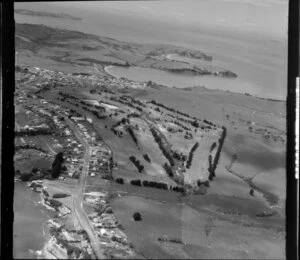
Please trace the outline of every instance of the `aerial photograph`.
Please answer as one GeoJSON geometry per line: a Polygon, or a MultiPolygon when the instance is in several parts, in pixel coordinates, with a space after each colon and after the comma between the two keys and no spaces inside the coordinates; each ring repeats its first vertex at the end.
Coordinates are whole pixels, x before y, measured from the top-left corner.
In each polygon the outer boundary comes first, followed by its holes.
{"type": "Polygon", "coordinates": [[[161,1],[20,2],[14,4],[15,34],[15,122],[13,255],[15,259],[286,259],[286,123],[288,0],[163,0],[161,1]]]}

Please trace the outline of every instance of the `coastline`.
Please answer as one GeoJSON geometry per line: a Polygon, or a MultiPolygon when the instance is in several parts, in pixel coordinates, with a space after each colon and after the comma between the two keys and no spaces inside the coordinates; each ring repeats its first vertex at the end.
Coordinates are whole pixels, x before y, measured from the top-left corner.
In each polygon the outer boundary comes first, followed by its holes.
{"type": "Polygon", "coordinates": [[[35,257],[35,252],[44,246],[47,242],[49,238],[49,234],[47,228],[45,224],[48,219],[52,217],[53,211],[49,211],[48,209],[44,208],[41,202],[41,196],[37,192],[33,192],[27,185],[27,183],[18,180],[15,182],[14,209],[15,214],[14,225],[14,231],[13,229],[14,237],[13,245],[14,253],[13,251],[14,258],[24,259],[27,258],[31,259],[35,257]]]}
{"type": "Polygon", "coordinates": [[[115,66],[109,65],[109,66],[105,66],[104,69],[104,71],[111,76],[117,79],[118,79],[120,78],[109,71],[109,70],[115,66]]]}
{"type": "MultiPolygon", "coordinates": [[[[198,88],[198,87],[206,90],[219,91],[224,93],[224,94],[228,93],[246,96],[262,100],[265,100],[273,102],[286,102],[286,98],[277,96],[272,97],[255,95],[256,94],[250,94],[246,92],[240,92],[216,88],[209,88],[204,85],[199,86],[179,87],[173,86],[173,87],[165,85],[163,85],[169,88],[173,88],[185,90],[189,90],[194,88],[198,88]]],[[[104,72],[116,79],[120,80],[122,78],[126,78],[126,80],[131,81],[136,81],[125,77],[119,77],[111,72],[110,70],[114,67],[119,67],[117,66],[112,65],[108,66],[104,66],[104,72]]],[[[145,83],[147,81],[138,81],[137,82],[141,83],[145,83]]],[[[164,84],[157,83],[153,81],[157,85],[162,85],[164,84]]],[[[132,67],[137,67],[142,68],[144,67],[134,66],[129,66],[132,67]]],[[[161,70],[157,69],[155,69],[159,71],[161,70]]],[[[172,54],[167,54],[170,55],[174,55],[172,54]]],[[[156,68],[151,68],[154,69],[156,68]]]]}

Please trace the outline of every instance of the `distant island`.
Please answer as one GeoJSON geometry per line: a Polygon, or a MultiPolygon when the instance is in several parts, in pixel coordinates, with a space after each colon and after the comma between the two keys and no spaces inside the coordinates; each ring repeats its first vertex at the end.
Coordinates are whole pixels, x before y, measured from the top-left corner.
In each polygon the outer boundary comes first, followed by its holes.
{"type": "Polygon", "coordinates": [[[23,15],[35,16],[44,17],[62,18],[63,19],[80,20],[82,20],[82,18],[73,16],[68,14],[62,13],[57,13],[59,14],[46,12],[35,11],[24,9],[15,9],[15,13],[23,15]]]}

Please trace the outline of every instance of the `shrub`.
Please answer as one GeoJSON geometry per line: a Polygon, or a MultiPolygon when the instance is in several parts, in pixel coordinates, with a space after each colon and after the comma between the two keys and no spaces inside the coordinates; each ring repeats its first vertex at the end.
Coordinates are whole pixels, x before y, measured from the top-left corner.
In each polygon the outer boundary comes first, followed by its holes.
{"type": "Polygon", "coordinates": [[[216,142],[215,142],[211,145],[210,152],[211,153],[213,151],[216,146],[216,142]]]}
{"type": "Polygon", "coordinates": [[[56,193],[55,195],[54,193],[52,197],[55,198],[64,198],[70,196],[69,194],[61,193],[56,193]]]}
{"type": "Polygon", "coordinates": [[[135,212],[133,215],[133,219],[136,221],[141,221],[142,219],[141,214],[139,212],[135,212]]]}
{"type": "Polygon", "coordinates": [[[38,169],[36,167],[32,168],[32,172],[31,170],[32,173],[37,173],[38,169]]]}
{"type": "Polygon", "coordinates": [[[127,128],[127,132],[129,133],[136,145],[138,145],[138,141],[134,132],[132,128],[127,128]]]}
{"type": "Polygon", "coordinates": [[[193,147],[192,147],[190,152],[189,155],[186,165],[186,168],[190,168],[192,162],[193,156],[193,154],[198,147],[199,145],[197,141],[193,147]]]}
{"type": "Polygon", "coordinates": [[[151,160],[149,156],[147,155],[149,154],[144,154],[143,156],[145,160],[149,163],[151,163],[151,160]]]}
{"type": "Polygon", "coordinates": [[[53,199],[50,199],[49,202],[51,206],[55,207],[59,207],[63,204],[61,202],[53,199]]]}
{"type": "Polygon", "coordinates": [[[115,182],[116,180],[116,183],[123,184],[124,184],[124,179],[122,178],[116,178],[115,182]]]}
{"type": "Polygon", "coordinates": [[[166,162],[163,166],[165,170],[169,177],[173,177],[174,175],[171,165],[170,167],[166,162]]]}
{"type": "Polygon", "coordinates": [[[24,182],[29,181],[29,179],[34,175],[31,173],[21,173],[20,179],[22,179],[20,180],[24,182]]]}
{"type": "Polygon", "coordinates": [[[131,180],[130,184],[131,183],[133,185],[138,186],[142,186],[141,181],[142,180],[137,179],[139,180],[131,180]]]}
{"type": "Polygon", "coordinates": [[[130,156],[129,158],[132,163],[136,166],[140,174],[143,170],[145,168],[143,167],[145,166],[141,165],[139,160],[137,160],[134,156],[130,156]]]}

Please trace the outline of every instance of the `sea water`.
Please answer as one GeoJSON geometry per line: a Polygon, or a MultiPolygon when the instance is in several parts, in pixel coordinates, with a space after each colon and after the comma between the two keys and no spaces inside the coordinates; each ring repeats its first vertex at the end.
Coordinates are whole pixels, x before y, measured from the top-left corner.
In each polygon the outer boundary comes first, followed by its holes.
{"type": "MultiPolygon", "coordinates": [[[[213,63],[219,67],[232,71],[237,74],[239,80],[233,81],[232,90],[226,79],[215,87],[218,80],[213,79],[211,84],[204,80],[208,88],[212,85],[216,88],[242,92],[249,92],[261,96],[275,97],[285,100],[287,91],[287,34],[282,32],[283,30],[287,31],[287,4],[283,1],[267,1],[263,4],[248,3],[247,1],[229,1],[214,0],[208,1],[190,1],[190,11],[197,12],[199,23],[188,22],[182,22],[174,13],[174,20],[165,18],[178,3],[170,4],[170,10],[162,10],[161,5],[168,5],[168,2],[160,3],[143,3],[140,9],[131,3],[116,3],[112,2],[94,3],[88,9],[88,4],[84,4],[64,3],[51,4],[47,3],[36,4],[24,3],[18,3],[15,7],[50,12],[64,12],[82,18],[82,20],[72,20],[29,16],[15,14],[15,21],[19,23],[25,23],[42,24],[57,28],[73,30],[109,37],[119,40],[141,43],[153,43],[178,45],[199,50],[213,57],[213,63]],[[235,84],[240,82],[240,88],[235,84]],[[145,8],[150,10],[145,13],[145,8]],[[276,31],[280,31],[280,36],[276,31]]],[[[189,85],[195,82],[195,77],[191,77],[189,81],[185,76],[170,76],[170,85],[176,78],[181,82],[187,80],[189,85]]],[[[135,69],[122,69],[120,76],[128,73],[129,78],[135,69]]],[[[149,79],[155,81],[155,76],[149,79]]],[[[157,73],[152,70],[151,75],[157,73]]]]}
{"type": "Polygon", "coordinates": [[[13,236],[13,254],[14,258],[24,259],[28,259],[37,258],[36,253],[37,250],[41,250],[49,237],[49,233],[47,228],[46,221],[52,217],[54,213],[46,209],[41,203],[41,195],[31,190],[25,183],[17,181],[15,182],[14,199],[14,213],[13,236]]]}

